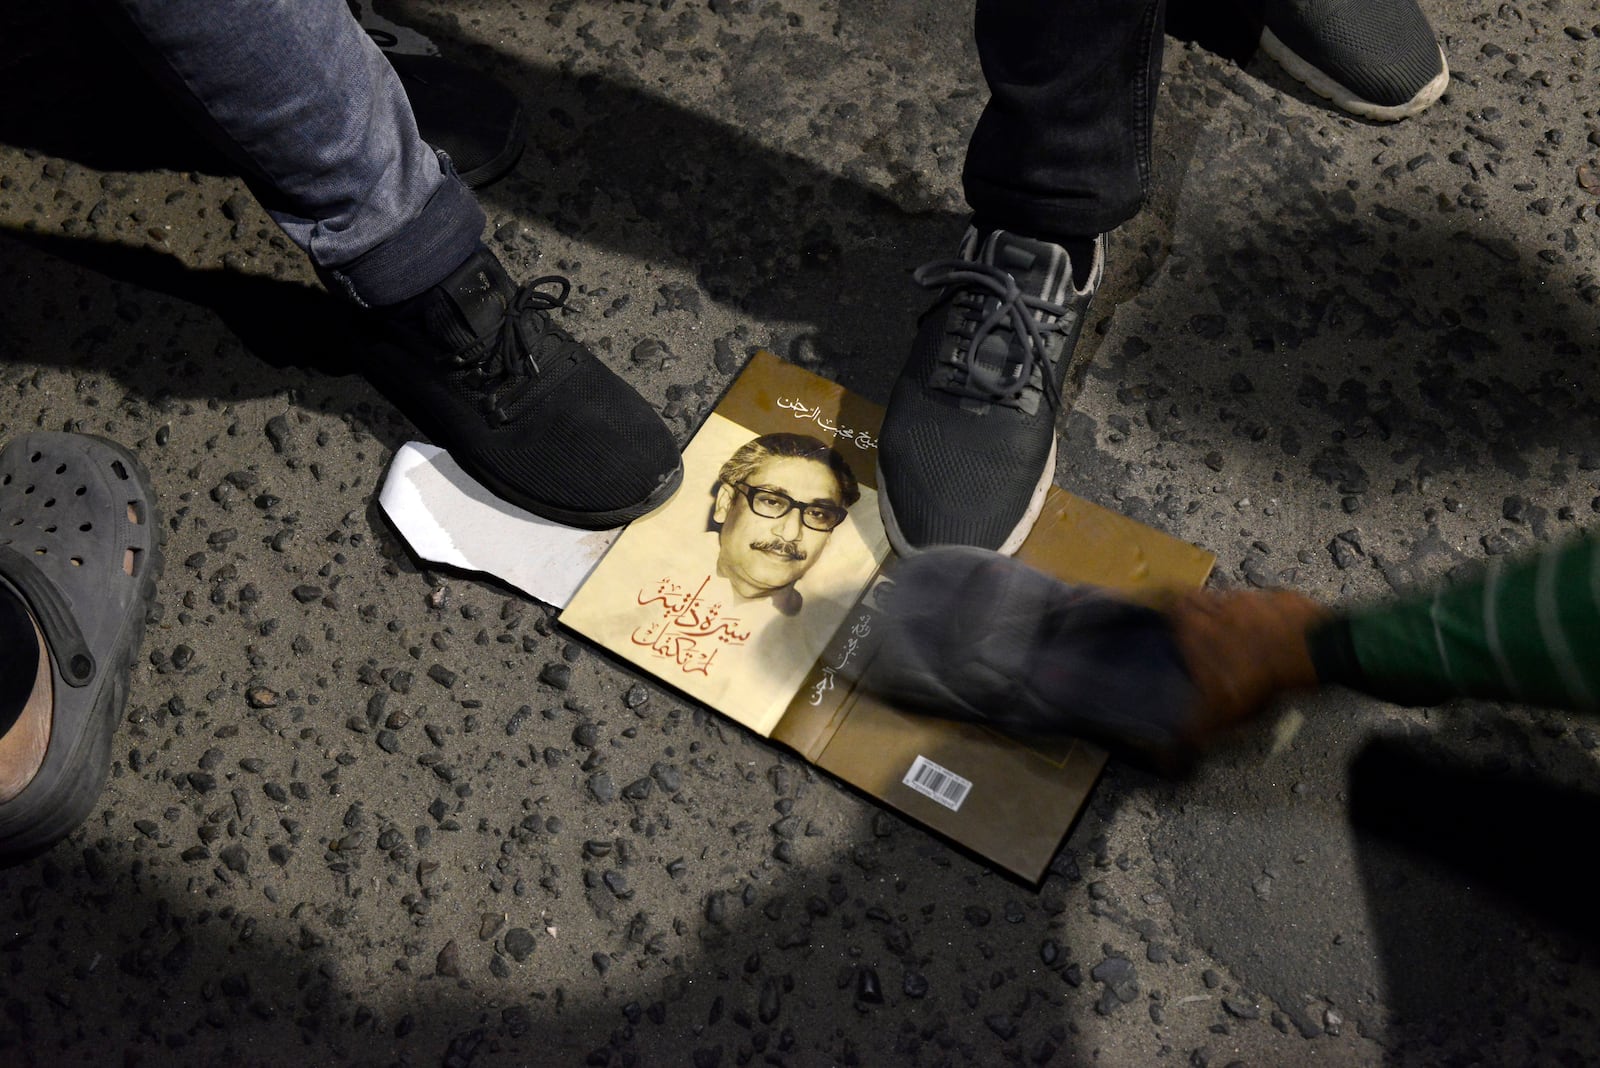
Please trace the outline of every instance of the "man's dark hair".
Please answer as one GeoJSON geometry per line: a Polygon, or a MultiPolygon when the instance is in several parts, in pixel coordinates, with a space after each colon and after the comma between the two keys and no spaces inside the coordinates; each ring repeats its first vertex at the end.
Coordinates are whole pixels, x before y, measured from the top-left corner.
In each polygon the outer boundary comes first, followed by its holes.
{"type": "Polygon", "coordinates": [[[789,433],[773,433],[756,438],[737,449],[719,470],[719,481],[731,485],[746,483],[760,466],[770,458],[788,457],[809,459],[827,465],[837,480],[843,506],[850,507],[859,500],[860,494],[857,478],[844,458],[835,450],[819,439],[808,435],[789,433]]]}

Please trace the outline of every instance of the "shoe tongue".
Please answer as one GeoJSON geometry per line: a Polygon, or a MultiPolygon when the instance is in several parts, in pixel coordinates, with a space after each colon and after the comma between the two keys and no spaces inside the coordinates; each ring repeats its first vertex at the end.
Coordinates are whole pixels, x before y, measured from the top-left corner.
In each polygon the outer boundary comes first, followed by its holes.
{"type": "Polygon", "coordinates": [[[479,249],[459,268],[436,287],[437,302],[433,310],[431,326],[458,347],[494,335],[503,321],[515,294],[515,289],[501,264],[487,249],[479,249]]]}
{"type": "MultiPolygon", "coordinates": [[[[983,245],[983,262],[1002,269],[1015,280],[1022,293],[1054,300],[1068,269],[1065,252],[1056,245],[1004,231],[995,231],[983,245]]],[[[1022,347],[1012,330],[1009,315],[1004,322],[1006,328],[992,333],[983,341],[975,355],[979,364],[1010,377],[1022,359],[1022,347]]],[[[986,308],[992,308],[994,304],[986,300],[986,308]]]]}
{"type": "Polygon", "coordinates": [[[1063,295],[1060,291],[1064,279],[1070,277],[1065,250],[1056,245],[1005,231],[996,231],[984,248],[984,261],[1001,269],[1012,276],[1024,294],[1058,302],[1063,295]]]}

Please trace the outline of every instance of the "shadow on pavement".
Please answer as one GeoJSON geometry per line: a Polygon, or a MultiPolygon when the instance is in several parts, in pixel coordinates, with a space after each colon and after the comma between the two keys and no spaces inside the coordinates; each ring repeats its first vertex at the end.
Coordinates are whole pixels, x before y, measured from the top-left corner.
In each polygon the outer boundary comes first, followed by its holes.
{"type": "MultiPolygon", "coordinates": [[[[647,262],[678,262],[697,273],[710,297],[764,320],[800,324],[777,342],[805,363],[824,363],[851,387],[883,400],[925,298],[908,279],[912,267],[952,248],[965,222],[960,215],[900,209],[887,193],[829,173],[812,161],[764,146],[741,131],[636,89],[591,76],[575,78],[507,54],[480,48],[470,61],[490,68],[525,101],[530,117],[530,149],[510,178],[478,194],[487,208],[543,215],[558,231],[647,262]]],[[[0,117],[0,141],[108,170],[177,169],[229,173],[226,162],[185,130],[180,116],[107,31],[68,4],[56,13],[13,14],[0,27],[22,57],[0,66],[0,93],[9,103],[0,117]]],[[[87,250],[76,258],[92,264],[101,254],[87,250]]]]}
{"type": "MultiPolygon", "coordinates": [[[[849,854],[775,866],[752,855],[745,871],[722,873],[715,891],[687,898],[672,881],[622,861],[619,869],[655,892],[622,901],[601,886],[560,906],[570,922],[591,911],[602,936],[585,946],[582,930],[545,930],[537,918],[564,893],[471,900],[483,893],[450,835],[434,834],[432,849],[412,848],[409,831],[385,845],[325,853],[308,841],[275,865],[264,854],[265,840],[287,840],[258,790],[225,808],[261,812],[260,823],[241,817],[215,845],[181,850],[181,822],[142,821],[145,833],[114,841],[93,824],[42,858],[0,871],[1,967],[20,981],[0,996],[0,1058],[17,1065],[206,1063],[276,1064],[649,1065],[972,1063],[1075,1063],[1079,1022],[1092,1020],[1098,986],[1087,978],[1098,949],[1073,936],[1064,893],[1083,894],[1082,876],[1054,880],[1042,909],[1032,892],[950,860],[927,869],[913,901],[948,893],[944,906],[908,907],[903,869],[945,848],[921,832],[863,807],[849,854]],[[603,997],[575,1003],[562,987],[579,971],[605,987],[603,997]],[[880,1010],[899,1024],[891,1033],[871,1024],[880,1010]],[[279,894],[315,895],[297,907],[279,894]]],[[[577,844],[538,830],[512,829],[504,840],[500,871],[548,871],[577,844]]],[[[173,802],[186,808],[209,803],[181,789],[173,802]]]]}
{"type": "Polygon", "coordinates": [[[1392,1063],[1417,1063],[1425,1054],[1463,1056],[1472,1050],[1507,1055],[1527,1029],[1546,1045],[1539,1063],[1566,1063],[1600,1036],[1600,1023],[1593,1009],[1600,931],[1588,861],[1588,833],[1600,817],[1600,791],[1559,781],[1584,778],[1593,766],[1575,754],[1537,768],[1468,751],[1461,739],[1387,735],[1365,744],[1349,768],[1349,803],[1370,920],[1380,947],[1395,1038],[1387,1049],[1392,1063]]]}
{"type": "MultiPolygon", "coordinates": [[[[849,1060],[838,1016],[872,1011],[873,991],[927,1006],[901,1042],[958,1049],[981,1059],[1017,1019],[1029,1049],[1071,1046],[1072,1012],[1030,1012],[1072,985],[1065,964],[1036,981],[1003,979],[1008,962],[1037,958],[1034,923],[961,934],[964,958],[995,957],[1000,984],[940,964],[919,919],[896,909],[892,878],[842,861],[779,877],[733,920],[667,938],[682,967],[661,966],[661,994],[567,1007],[538,977],[542,942],[517,978],[526,996],[483,996],[491,949],[477,948],[459,978],[435,974],[438,947],[407,931],[362,946],[340,910],[297,916],[301,929],[268,930],[231,906],[214,911],[203,902],[208,881],[247,878],[206,858],[193,864],[192,883],[147,856],[158,839],[100,845],[93,829],[34,864],[0,874],[9,922],[0,962],[10,976],[0,1030],[29,1060],[50,1064],[53,1050],[104,1056],[104,1038],[84,1024],[91,1006],[117,1004],[130,1030],[115,1042],[158,1064],[186,1047],[281,1063],[281,1052],[306,1043],[352,1062],[393,1060],[405,1045],[463,1064],[498,1044],[508,1057],[612,1048],[593,1063],[651,1063],[652,1051],[672,1050],[674,1063],[726,1063],[746,1046],[782,1051],[786,1034],[834,1043],[830,1056],[849,1060]],[[419,992],[401,1004],[362,1004],[360,968],[384,974],[406,959],[419,992]],[[880,960],[840,958],[834,934],[849,924],[881,924],[886,955],[880,960]]],[[[1565,346],[1592,333],[1592,310],[1562,302],[1533,279],[1498,235],[1469,232],[1470,222],[1397,223],[1385,236],[1335,218],[1297,220],[1279,233],[1264,223],[1257,241],[1262,255],[1211,249],[1201,274],[1262,347],[1220,356],[1209,371],[1220,391],[1235,369],[1263,381],[1285,365],[1280,348],[1318,356],[1325,396],[1303,368],[1271,389],[1311,391],[1309,407],[1343,422],[1337,446],[1316,440],[1302,458],[1314,476],[1364,495],[1399,456],[1417,469],[1470,472],[1481,462],[1513,464],[1533,449],[1600,440],[1598,408],[1556,379],[1573,357],[1565,346]],[[1469,263],[1467,311],[1488,313],[1507,291],[1517,332],[1494,339],[1484,320],[1435,314],[1435,294],[1460,294],[1453,265],[1469,263]],[[1333,279],[1312,294],[1294,284],[1306,265],[1300,250],[1320,250],[1315,264],[1333,279]],[[1383,346],[1399,329],[1427,337],[1422,349],[1383,346]],[[1530,340],[1549,354],[1547,367],[1514,350],[1530,340]],[[1394,378],[1398,393],[1365,384],[1394,378]]],[[[540,213],[562,232],[645,261],[670,261],[694,270],[712,298],[761,319],[799,324],[787,354],[823,364],[842,383],[880,400],[922,301],[906,274],[914,264],[948,251],[963,220],[950,212],[905,210],[884,193],[762,145],[738,131],[637,90],[590,77],[576,81],[508,55],[494,58],[523,98],[575,125],[540,139],[489,206],[540,213]]],[[[1351,819],[1388,998],[1419,1046],[1471,1042],[1527,1008],[1528,992],[1547,988],[1551,971],[1583,992],[1597,923],[1577,889],[1572,857],[1600,803],[1595,795],[1393,744],[1366,749],[1351,767],[1351,819]]],[[[22,58],[0,64],[0,140],[105,169],[214,169],[222,164],[181,132],[114,49],[95,51],[91,29],[65,27],[56,12],[9,14],[4,36],[22,58]],[[47,35],[23,48],[13,18],[47,35]]],[[[138,293],[169,295],[214,310],[252,352],[271,363],[322,366],[355,342],[348,312],[332,299],[292,283],[193,269],[161,254],[60,235],[11,234],[3,254],[43,265],[58,257],[138,293]]],[[[212,354],[165,358],[118,344],[114,323],[50,343],[61,364],[110,370],[132,390],[154,400],[282,389],[282,376],[245,372],[212,354]]],[[[1270,410],[1295,410],[1241,395],[1233,456],[1270,450],[1250,433],[1270,410]]],[[[649,918],[629,964],[658,982],[651,941],[670,921],[649,918]]],[[[1592,1031],[1593,1013],[1582,1005],[1531,1007],[1592,1031]]],[[[368,413],[392,444],[404,435],[394,418],[368,413]]]]}

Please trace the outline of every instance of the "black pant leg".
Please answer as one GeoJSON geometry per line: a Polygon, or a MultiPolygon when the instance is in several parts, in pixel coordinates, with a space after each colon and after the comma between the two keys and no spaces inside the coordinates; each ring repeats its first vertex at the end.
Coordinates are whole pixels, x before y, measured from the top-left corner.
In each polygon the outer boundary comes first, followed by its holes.
{"type": "Polygon", "coordinates": [[[1129,220],[1143,204],[1149,185],[1153,104],[1159,81],[1166,0],[978,0],[975,23],[977,47],[991,95],[970,143],[963,176],[967,199],[981,223],[1042,237],[1099,234],[1129,220]]]}

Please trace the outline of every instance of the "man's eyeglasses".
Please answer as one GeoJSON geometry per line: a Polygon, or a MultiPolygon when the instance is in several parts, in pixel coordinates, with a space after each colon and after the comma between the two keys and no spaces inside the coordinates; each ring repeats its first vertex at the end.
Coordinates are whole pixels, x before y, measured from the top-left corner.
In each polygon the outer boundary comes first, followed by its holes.
{"type": "Polygon", "coordinates": [[[798,502],[779,490],[751,486],[745,482],[731,485],[745,497],[752,512],[761,518],[780,519],[796,508],[800,510],[801,521],[805,527],[821,532],[830,532],[846,519],[849,512],[841,506],[826,501],[798,502]]]}

